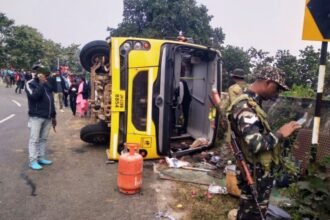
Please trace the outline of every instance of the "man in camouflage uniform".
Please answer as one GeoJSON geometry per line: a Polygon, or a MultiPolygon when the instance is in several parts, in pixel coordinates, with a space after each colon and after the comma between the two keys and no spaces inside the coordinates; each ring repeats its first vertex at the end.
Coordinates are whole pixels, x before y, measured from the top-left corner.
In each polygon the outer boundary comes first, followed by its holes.
{"type": "MultiPolygon", "coordinates": [[[[232,132],[236,133],[236,140],[241,149],[257,188],[258,196],[258,200],[263,215],[265,218],[270,195],[273,184],[272,165],[277,162],[275,156],[278,143],[284,138],[288,137],[295,131],[301,127],[294,120],[282,126],[278,131],[274,132],[270,129],[265,112],[261,108],[262,100],[275,99],[281,91],[289,89],[285,84],[284,73],[279,69],[268,66],[263,68],[258,72],[256,81],[249,86],[245,92],[234,101],[228,110],[228,117],[232,132]]],[[[251,193],[250,187],[243,178],[242,174],[238,169],[238,185],[241,191],[238,213],[237,214],[237,219],[243,219],[252,220],[261,219],[260,213],[251,193]]]]}
{"type": "Polygon", "coordinates": [[[232,85],[228,88],[229,102],[229,104],[233,103],[234,100],[243,93],[243,91],[247,86],[247,84],[244,79],[244,70],[242,69],[236,68],[231,75],[232,80],[236,83],[232,85]]]}

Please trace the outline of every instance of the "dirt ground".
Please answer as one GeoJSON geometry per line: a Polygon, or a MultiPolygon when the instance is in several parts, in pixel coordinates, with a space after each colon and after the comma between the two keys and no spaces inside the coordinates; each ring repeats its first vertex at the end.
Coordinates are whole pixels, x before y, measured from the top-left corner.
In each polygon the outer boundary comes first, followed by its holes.
{"type": "MultiPolygon", "coordinates": [[[[175,209],[175,204],[179,202],[174,198],[177,186],[176,182],[169,181],[159,180],[157,172],[154,172],[154,164],[158,164],[159,160],[149,160],[144,162],[144,169],[143,182],[142,189],[140,195],[143,195],[139,202],[145,207],[155,207],[149,212],[154,212],[154,217],[157,218],[157,213],[164,213],[169,215],[173,217],[178,220],[184,220],[191,219],[190,217],[189,210],[185,209],[175,209]],[[145,193],[146,191],[153,191],[153,194],[145,193]],[[155,200],[155,203],[149,205],[149,202],[155,200]],[[152,198],[145,198],[147,196],[149,196],[152,198]]],[[[106,146],[96,146],[84,143],[79,140],[79,134],[80,128],[89,122],[89,119],[72,118],[66,122],[64,127],[69,129],[68,133],[64,131],[63,132],[68,138],[64,137],[61,142],[65,145],[78,146],[79,144],[83,148],[78,148],[72,147],[73,151],[80,152],[80,151],[85,152],[84,147],[90,151],[99,151],[100,149],[105,150],[106,146]]],[[[115,181],[114,185],[110,185],[107,187],[112,188],[116,191],[117,186],[115,181]]],[[[107,165],[115,168],[115,172],[117,169],[117,163],[113,164],[107,165]]],[[[130,197],[125,195],[120,194],[117,194],[121,197],[130,197]]],[[[127,206],[133,205],[128,201],[127,206]]],[[[104,160],[106,156],[104,150],[104,160]]]]}
{"type": "MultiPolygon", "coordinates": [[[[213,195],[211,199],[207,192],[207,186],[203,185],[193,184],[175,181],[163,180],[159,178],[159,170],[156,170],[160,163],[164,163],[164,160],[149,160],[144,162],[143,188],[141,192],[143,195],[139,202],[149,208],[152,207],[153,219],[169,219],[172,217],[177,220],[204,219],[227,219],[227,214],[231,209],[236,207],[238,200],[228,195],[213,195]],[[164,214],[163,218],[157,218],[158,214],[164,214]],[[155,200],[154,204],[149,204],[149,202],[155,200]],[[152,193],[143,193],[146,192],[152,191],[152,193]],[[145,198],[149,196],[153,198],[145,198]]],[[[80,144],[83,148],[74,148],[74,150],[79,152],[85,148],[89,151],[98,151],[101,149],[105,149],[105,146],[95,146],[83,143],[79,139],[79,130],[83,125],[88,123],[88,119],[71,118],[65,125],[66,128],[70,128],[70,132],[62,132],[71,137],[72,138],[64,138],[64,145],[73,144],[72,139],[76,142],[75,146],[80,144]]],[[[195,155],[191,157],[187,156],[191,160],[195,157],[199,158],[201,155],[195,155]]],[[[116,183],[107,187],[116,189],[116,183]]],[[[117,170],[117,164],[113,164],[108,166],[114,167],[117,170]]],[[[127,197],[127,196],[119,194],[120,197],[127,197]]],[[[130,206],[129,202],[125,205],[130,206]]],[[[150,218],[142,218],[146,220],[150,218]]],[[[104,153],[103,157],[106,157],[104,153]]]]}
{"type": "MultiPolygon", "coordinates": [[[[48,143],[48,156],[54,163],[50,166],[46,166],[40,171],[31,170],[28,166],[28,150],[26,144],[28,140],[28,129],[24,126],[17,126],[23,130],[14,132],[25,134],[12,138],[2,139],[1,153],[5,158],[6,163],[0,165],[0,220],[52,220],[63,219],[67,220],[88,219],[98,220],[109,219],[121,219],[125,220],[132,219],[155,220],[159,211],[166,212],[178,219],[187,219],[188,214],[183,210],[172,210],[170,204],[175,204],[172,191],[176,188],[176,183],[167,181],[160,181],[153,170],[153,164],[158,161],[144,161],[143,183],[141,192],[131,196],[120,193],[117,188],[117,163],[108,165],[104,146],[95,146],[84,143],[80,139],[80,128],[89,121],[72,116],[68,108],[64,113],[58,112],[58,124],[56,132],[50,131],[48,143]]],[[[24,114],[21,118],[27,118],[24,114]]]]}

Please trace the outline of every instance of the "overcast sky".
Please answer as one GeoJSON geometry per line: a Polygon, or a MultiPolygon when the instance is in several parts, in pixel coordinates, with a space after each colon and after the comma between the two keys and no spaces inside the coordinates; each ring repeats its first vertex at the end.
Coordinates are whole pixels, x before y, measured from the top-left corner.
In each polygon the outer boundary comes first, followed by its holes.
{"type": "MultiPolygon", "coordinates": [[[[321,43],[319,42],[305,41],[301,40],[304,12],[305,0],[201,0],[197,0],[197,2],[205,5],[209,10],[209,14],[214,16],[211,22],[212,27],[222,27],[226,35],[225,44],[229,44],[242,47],[247,50],[250,46],[270,52],[273,56],[278,49],[289,49],[294,55],[298,55],[300,49],[304,48],[308,45],[312,45],[319,50],[321,43]]],[[[116,27],[122,21],[123,1],[117,0],[97,0],[93,1],[87,0],[0,0],[0,11],[6,14],[9,18],[14,19],[16,25],[26,24],[35,28],[44,35],[44,37],[66,46],[72,43],[84,45],[90,41],[98,39],[105,39],[108,34],[106,30],[107,26],[116,27]]],[[[172,34],[176,36],[177,32],[172,34]]]]}

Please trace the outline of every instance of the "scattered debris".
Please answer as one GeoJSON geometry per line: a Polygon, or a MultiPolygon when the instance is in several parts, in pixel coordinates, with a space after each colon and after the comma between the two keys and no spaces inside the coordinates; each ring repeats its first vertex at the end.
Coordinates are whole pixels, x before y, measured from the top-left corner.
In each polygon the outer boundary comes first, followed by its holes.
{"type": "Polygon", "coordinates": [[[167,212],[163,212],[159,211],[155,216],[157,220],[159,219],[166,218],[170,220],[176,220],[174,217],[170,216],[167,212]]]}
{"type": "Polygon", "coordinates": [[[176,205],[176,208],[181,209],[183,208],[183,205],[179,203],[179,204],[176,205]]]}
{"type": "Polygon", "coordinates": [[[229,211],[228,216],[228,220],[236,220],[237,218],[238,209],[233,209],[229,211]]]}
{"type": "Polygon", "coordinates": [[[234,196],[235,196],[239,197],[241,193],[241,190],[239,189],[237,183],[238,185],[236,174],[236,165],[229,163],[225,168],[224,172],[226,173],[226,185],[228,193],[234,196]]]}
{"type": "Polygon", "coordinates": [[[196,148],[202,146],[207,146],[208,144],[208,140],[205,138],[198,138],[189,146],[192,148],[196,148]]]}
{"type": "Polygon", "coordinates": [[[228,194],[227,189],[227,188],[222,186],[211,184],[210,186],[209,184],[208,192],[211,194],[228,194]]]}
{"type": "Polygon", "coordinates": [[[169,167],[174,168],[186,167],[190,165],[190,163],[185,161],[179,160],[177,158],[173,158],[165,157],[165,159],[169,167]]]}
{"type": "Polygon", "coordinates": [[[211,163],[216,164],[220,161],[220,156],[214,155],[213,155],[210,160],[211,163]]]}
{"type": "Polygon", "coordinates": [[[109,164],[115,164],[117,162],[113,160],[108,160],[104,163],[109,164]]]}
{"type": "Polygon", "coordinates": [[[235,173],[236,171],[236,165],[235,164],[231,164],[233,163],[229,160],[227,163],[226,167],[224,169],[224,173],[231,172],[235,173]]]}

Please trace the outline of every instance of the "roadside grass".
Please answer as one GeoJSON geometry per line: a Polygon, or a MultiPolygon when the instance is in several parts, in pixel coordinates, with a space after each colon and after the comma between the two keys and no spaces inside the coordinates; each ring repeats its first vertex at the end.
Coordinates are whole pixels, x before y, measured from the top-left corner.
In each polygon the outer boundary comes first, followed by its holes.
{"type": "Polygon", "coordinates": [[[184,219],[199,220],[223,220],[227,219],[228,212],[232,209],[237,208],[239,200],[229,195],[222,195],[215,194],[208,196],[208,186],[199,186],[194,184],[190,184],[178,183],[176,189],[173,193],[173,197],[176,198],[176,204],[174,204],[172,208],[179,211],[181,209],[190,214],[184,219]]]}

